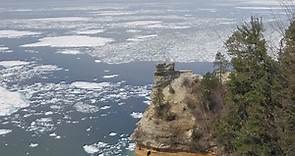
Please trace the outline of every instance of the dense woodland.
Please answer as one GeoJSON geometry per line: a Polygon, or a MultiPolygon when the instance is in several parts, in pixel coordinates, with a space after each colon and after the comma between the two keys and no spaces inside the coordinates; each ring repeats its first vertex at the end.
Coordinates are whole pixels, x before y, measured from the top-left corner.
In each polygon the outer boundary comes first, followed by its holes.
{"type": "Polygon", "coordinates": [[[227,61],[226,57],[222,53],[217,53],[215,64],[216,69],[213,73],[209,73],[205,75],[202,81],[202,85],[204,89],[203,95],[208,104],[208,108],[215,108],[216,103],[223,103],[223,108],[214,125],[214,130],[218,146],[223,155],[260,156],[295,156],[295,20],[291,20],[290,24],[286,30],[284,36],[280,42],[281,47],[277,50],[278,58],[270,57],[267,52],[269,46],[264,37],[264,29],[262,20],[259,18],[252,17],[250,21],[238,26],[237,28],[225,43],[227,54],[231,60],[227,61]],[[211,95],[216,90],[223,92],[222,97],[222,101],[214,101],[211,95]],[[230,71],[227,81],[225,74],[230,71]]]}

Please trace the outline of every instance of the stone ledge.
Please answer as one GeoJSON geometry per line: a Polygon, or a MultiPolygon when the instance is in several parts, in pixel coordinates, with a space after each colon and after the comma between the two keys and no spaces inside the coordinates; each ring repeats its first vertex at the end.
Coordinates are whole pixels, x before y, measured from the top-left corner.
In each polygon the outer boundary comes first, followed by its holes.
{"type": "Polygon", "coordinates": [[[212,153],[197,153],[181,152],[160,152],[155,150],[151,150],[146,148],[140,147],[136,147],[135,154],[135,156],[216,156],[216,154],[212,153]],[[150,153],[149,155],[147,154],[150,153]]]}

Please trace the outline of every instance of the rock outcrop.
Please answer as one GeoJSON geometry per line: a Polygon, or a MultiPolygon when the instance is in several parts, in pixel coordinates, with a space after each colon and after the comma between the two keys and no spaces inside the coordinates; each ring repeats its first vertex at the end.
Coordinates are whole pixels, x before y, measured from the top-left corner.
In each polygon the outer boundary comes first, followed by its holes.
{"type": "Polygon", "coordinates": [[[200,83],[201,77],[195,74],[191,71],[175,71],[175,64],[160,64],[156,66],[156,71],[154,75],[154,81],[151,98],[152,100],[151,104],[146,110],[142,119],[138,122],[137,127],[132,135],[133,140],[136,142],[138,149],[144,148],[145,149],[149,149],[161,152],[169,152],[210,153],[214,144],[210,131],[209,124],[210,126],[210,114],[203,105],[201,96],[200,83]]]}

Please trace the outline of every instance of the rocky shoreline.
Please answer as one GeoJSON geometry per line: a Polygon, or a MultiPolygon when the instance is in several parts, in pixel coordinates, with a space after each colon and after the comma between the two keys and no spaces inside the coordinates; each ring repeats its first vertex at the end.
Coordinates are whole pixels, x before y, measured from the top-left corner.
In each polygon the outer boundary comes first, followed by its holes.
{"type": "Polygon", "coordinates": [[[175,71],[175,64],[160,64],[156,66],[156,70],[154,76],[154,82],[151,97],[152,101],[150,106],[146,110],[142,119],[138,122],[137,127],[131,137],[137,143],[136,154],[137,156],[148,155],[148,152],[158,155],[206,156],[214,155],[215,142],[211,133],[210,132],[210,125],[212,114],[205,106],[202,100],[200,85],[201,76],[195,74],[191,71],[175,71]]]}

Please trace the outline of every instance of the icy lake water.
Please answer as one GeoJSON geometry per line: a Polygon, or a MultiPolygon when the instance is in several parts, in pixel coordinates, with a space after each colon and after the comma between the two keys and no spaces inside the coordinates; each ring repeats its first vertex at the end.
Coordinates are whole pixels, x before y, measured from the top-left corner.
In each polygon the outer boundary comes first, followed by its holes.
{"type": "MultiPolygon", "coordinates": [[[[164,61],[177,61],[177,69],[191,69],[200,75],[212,70],[212,62],[216,51],[223,51],[222,42],[237,24],[253,15],[261,16],[266,23],[266,27],[270,28],[278,23],[285,23],[286,19],[285,12],[276,1],[268,0],[181,0],[166,0],[150,1],[137,0],[87,1],[83,0],[42,2],[38,0],[21,1],[17,0],[0,0],[0,155],[7,156],[67,156],[102,155],[106,156],[125,155],[131,155],[135,145],[130,141],[129,136],[150,100],[149,96],[153,77],[154,67],[156,63],[164,61]]],[[[271,35],[266,36],[268,40],[275,41],[279,36],[279,32],[269,29],[271,35]]]]}

